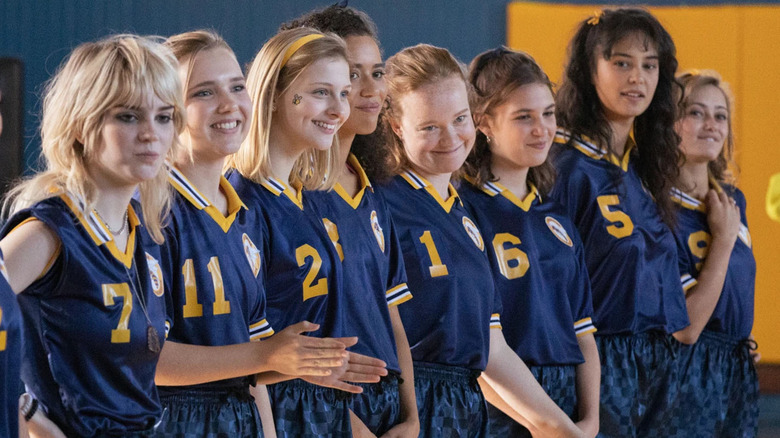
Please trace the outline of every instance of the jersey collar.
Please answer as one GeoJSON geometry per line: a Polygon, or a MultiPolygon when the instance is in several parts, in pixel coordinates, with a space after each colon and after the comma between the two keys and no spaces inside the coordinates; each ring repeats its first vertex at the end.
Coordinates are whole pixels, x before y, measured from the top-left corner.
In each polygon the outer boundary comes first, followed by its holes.
{"type": "Polygon", "coordinates": [[[357,174],[359,179],[360,189],[354,197],[350,196],[339,182],[334,187],[334,191],[354,209],[357,209],[361,201],[366,189],[374,190],[364,170],[355,156],[350,153],[348,158],[347,163],[357,174]]]}
{"type": "Polygon", "coordinates": [[[248,209],[239,197],[232,186],[224,176],[220,176],[219,185],[227,200],[228,215],[224,216],[208,199],[205,195],[201,194],[197,189],[186,177],[183,173],[172,165],[168,166],[168,179],[170,184],[188,201],[199,210],[203,210],[219,225],[223,232],[227,232],[234,221],[237,214],[241,208],[248,209]]]}
{"type": "Polygon", "coordinates": [[[280,196],[283,194],[292,202],[302,210],[303,210],[302,195],[302,183],[296,179],[292,184],[292,188],[283,181],[270,176],[268,177],[261,177],[260,184],[276,196],[280,196]],[[294,187],[295,193],[293,190],[294,187]]]}
{"type": "MultiPolygon", "coordinates": [[[[670,196],[673,201],[685,208],[691,210],[699,211],[703,213],[707,213],[706,203],[691,196],[677,188],[672,188],[670,196]]],[[[722,194],[723,190],[719,182],[710,175],[709,180],[710,187],[717,191],[717,192],[722,194]]]]}
{"type": "Polygon", "coordinates": [[[542,202],[541,197],[536,187],[532,183],[528,182],[529,192],[522,200],[507,188],[498,182],[486,182],[480,189],[485,193],[492,197],[498,195],[502,196],[521,209],[526,212],[530,209],[534,201],[538,198],[538,202],[542,202]]]}
{"type": "Polygon", "coordinates": [[[604,160],[620,168],[625,172],[628,168],[631,152],[637,146],[634,140],[630,135],[627,141],[624,153],[622,159],[613,154],[607,150],[598,146],[589,138],[585,136],[574,136],[567,130],[559,128],[555,137],[555,142],[565,144],[571,142],[575,149],[589,157],[598,160],[604,160]]]}
{"type": "Polygon", "coordinates": [[[448,187],[449,197],[446,201],[442,200],[439,194],[430,182],[412,170],[403,171],[400,176],[415,189],[425,189],[448,214],[457,200],[462,206],[462,202],[454,186],[450,183],[448,187]]]}
{"type": "Polygon", "coordinates": [[[130,230],[126,247],[125,252],[120,251],[115,242],[113,236],[96,212],[92,209],[86,216],[84,213],[86,205],[83,200],[76,196],[68,193],[64,193],[59,196],[66,204],[82,225],[93,240],[97,246],[105,245],[114,258],[123,264],[128,268],[132,266],[135,247],[136,228],[140,222],[131,205],[128,203],[128,218],[130,230]]]}

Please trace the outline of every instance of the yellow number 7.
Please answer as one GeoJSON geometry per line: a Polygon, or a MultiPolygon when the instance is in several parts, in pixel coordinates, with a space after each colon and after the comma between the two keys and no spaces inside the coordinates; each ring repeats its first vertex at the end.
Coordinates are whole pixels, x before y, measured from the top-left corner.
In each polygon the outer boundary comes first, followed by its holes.
{"type": "Polygon", "coordinates": [[[117,328],[111,331],[111,343],[128,343],[130,340],[129,319],[133,308],[132,294],[127,283],[120,283],[118,284],[106,284],[102,285],[102,292],[105,306],[111,306],[115,305],[115,298],[123,298],[122,310],[117,328]]]}

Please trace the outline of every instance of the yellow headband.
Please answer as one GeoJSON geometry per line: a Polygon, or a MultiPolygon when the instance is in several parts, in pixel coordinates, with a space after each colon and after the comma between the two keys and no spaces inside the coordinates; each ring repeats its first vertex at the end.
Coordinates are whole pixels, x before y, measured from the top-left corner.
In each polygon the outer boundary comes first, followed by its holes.
{"type": "Polygon", "coordinates": [[[285,66],[289,60],[302,46],[311,41],[324,37],[324,35],[320,34],[310,34],[300,38],[291,44],[286,51],[281,63],[280,68],[285,66]]]}

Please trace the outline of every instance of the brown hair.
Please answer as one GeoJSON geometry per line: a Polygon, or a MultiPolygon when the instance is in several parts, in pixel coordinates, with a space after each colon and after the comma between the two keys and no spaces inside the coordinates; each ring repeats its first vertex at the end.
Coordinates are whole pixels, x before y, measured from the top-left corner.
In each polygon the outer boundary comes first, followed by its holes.
{"type": "Polygon", "coordinates": [[[426,85],[454,77],[462,79],[469,93],[469,99],[471,104],[472,94],[465,68],[448,50],[423,43],[415,46],[406,48],[389,58],[386,64],[386,78],[388,89],[387,100],[381,117],[382,121],[382,128],[385,133],[385,141],[381,146],[385,152],[377,155],[381,163],[368,163],[368,167],[375,170],[376,174],[371,176],[381,180],[391,177],[411,167],[411,163],[405,151],[402,140],[395,134],[390,126],[390,121],[399,121],[402,115],[399,101],[404,94],[414,91],[426,85]]]}
{"type": "Polygon", "coordinates": [[[679,103],[678,121],[684,117],[689,101],[690,95],[698,89],[704,86],[711,85],[717,87],[724,95],[726,102],[728,117],[728,132],[725,144],[717,158],[708,164],[709,173],[719,182],[733,182],[735,176],[730,172],[729,167],[736,169],[736,165],[733,160],[734,144],[732,125],[732,116],[734,105],[733,95],[728,83],[724,81],[719,73],[713,70],[689,70],[677,75],[677,80],[683,88],[676,97],[679,103]]]}
{"type": "MultiPolygon", "coordinates": [[[[522,86],[530,84],[542,84],[549,88],[552,94],[552,84],[548,77],[531,56],[523,52],[513,51],[502,46],[495,49],[484,52],[474,58],[469,67],[469,80],[475,92],[474,116],[478,126],[481,117],[492,112],[498,106],[502,105],[513,91],[522,86]]],[[[475,185],[481,186],[487,182],[498,181],[491,171],[491,152],[485,133],[478,131],[474,148],[464,164],[464,172],[474,180],[475,185]]],[[[529,169],[528,181],[534,184],[542,195],[547,195],[552,188],[555,176],[554,166],[547,159],[543,164],[529,169]]]]}

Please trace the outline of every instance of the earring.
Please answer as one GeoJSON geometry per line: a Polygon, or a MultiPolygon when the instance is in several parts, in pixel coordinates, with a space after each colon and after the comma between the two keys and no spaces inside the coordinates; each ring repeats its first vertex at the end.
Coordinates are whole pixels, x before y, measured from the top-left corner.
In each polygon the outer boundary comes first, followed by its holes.
{"type": "Polygon", "coordinates": [[[293,99],[292,102],[295,105],[299,105],[302,99],[302,98],[300,95],[296,94],[295,94],[293,99]]]}
{"type": "Polygon", "coordinates": [[[486,141],[489,145],[491,143],[491,139],[490,137],[486,135],[486,141]]]}

